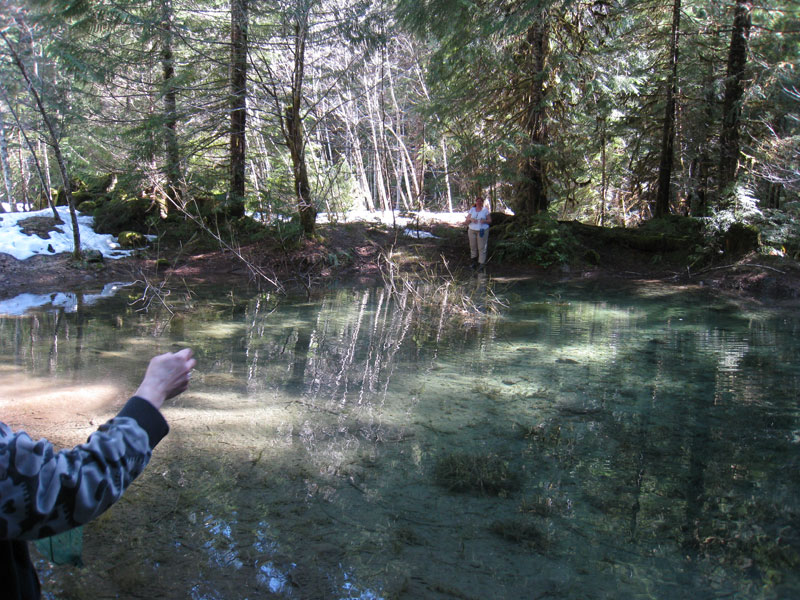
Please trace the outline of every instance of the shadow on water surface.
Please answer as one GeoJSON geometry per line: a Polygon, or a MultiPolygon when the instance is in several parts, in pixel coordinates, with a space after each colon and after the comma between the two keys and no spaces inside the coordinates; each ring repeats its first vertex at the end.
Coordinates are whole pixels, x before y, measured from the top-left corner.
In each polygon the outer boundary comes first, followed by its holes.
{"type": "Polygon", "coordinates": [[[783,598],[800,594],[798,511],[798,318],[768,311],[748,313],[707,297],[641,288],[637,294],[593,287],[515,287],[499,292],[478,288],[443,288],[335,290],[314,302],[278,303],[274,297],[198,290],[188,308],[176,305],[166,327],[164,314],[136,312],[120,298],[60,318],[45,314],[0,321],[0,360],[58,385],[63,381],[114,381],[117,389],[132,388],[151,354],[185,345],[194,347],[200,363],[191,389],[165,410],[172,429],[147,470],[115,508],[85,529],[85,570],[50,570],[48,587],[56,597],[128,596],[207,599],[262,598],[710,598],[714,597],[783,598]],[[437,468],[449,461],[459,475],[478,475],[477,486],[437,482],[437,468]],[[494,475],[515,485],[488,485],[494,475]],[[493,297],[502,300],[497,311],[486,310],[493,297]]]}

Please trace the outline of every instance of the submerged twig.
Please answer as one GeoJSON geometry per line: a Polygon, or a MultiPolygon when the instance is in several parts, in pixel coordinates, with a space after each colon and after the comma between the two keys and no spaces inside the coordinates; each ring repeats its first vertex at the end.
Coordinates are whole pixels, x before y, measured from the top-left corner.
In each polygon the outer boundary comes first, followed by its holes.
{"type": "Polygon", "coordinates": [[[739,267],[751,267],[760,268],[773,271],[782,274],[786,275],[786,272],[770,266],[766,265],[751,263],[745,263],[741,264],[735,263],[735,264],[719,266],[715,267],[709,267],[694,274],[697,275],[707,272],[716,270],[736,268],[739,267]]]}

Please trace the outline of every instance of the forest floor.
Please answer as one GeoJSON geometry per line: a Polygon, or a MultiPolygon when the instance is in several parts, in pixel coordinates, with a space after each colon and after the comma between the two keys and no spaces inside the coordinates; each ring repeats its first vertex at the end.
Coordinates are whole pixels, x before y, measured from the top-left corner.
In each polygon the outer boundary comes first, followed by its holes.
{"type": "MultiPolygon", "coordinates": [[[[237,251],[218,249],[199,251],[183,250],[144,250],[131,257],[87,264],[75,264],[70,255],[36,256],[23,261],[0,253],[0,300],[24,293],[47,293],[57,291],[91,291],[115,281],[156,283],[178,281],[187,284],[239,281],[257,287],[309,292],[336,283],[363,285],[380,282],[390,262],[396,272],[426,276],[450,275],[458,277],[469,273],[469,250],[463,228],[441,223],[429,223],[419,227],[435,235],[418,239],[377,224],[358,222],[319,225],[315,239],[304,240],[293,247],[285,248],[269,240],[239,247],[237,251]]],[[[694,270],[687,268],[685,254],[641,251],[599,236],[596,240],[583,238],[582,244],[596,252],[596,264],[575,262],[546,269],[527,263],[498,262],[490,257],[486,270],[491,278],[509,281],[524,279],[562,281],[591,279],[660,281],[678,286],[704,286],[744,299],[769,304],[792,304],[800,301],[800,263],[789,258],[752,253],[732,259],[722,256],[717,264],[694,270]]]]}

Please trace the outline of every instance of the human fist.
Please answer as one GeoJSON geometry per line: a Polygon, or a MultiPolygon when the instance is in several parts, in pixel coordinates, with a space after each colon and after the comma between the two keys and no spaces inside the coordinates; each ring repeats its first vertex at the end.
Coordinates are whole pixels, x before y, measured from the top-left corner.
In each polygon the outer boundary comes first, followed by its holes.
{"type": "Polygon", "coordinates": [[[135,394],[151,403],[155,408],[160,409],[166,399],[172,398],[186,390],[189,383],[191,371],[196,363],[191,349],[187,348],[175,353],[167,353],[156,356],[151,359],[143,379],[135,394]]]}

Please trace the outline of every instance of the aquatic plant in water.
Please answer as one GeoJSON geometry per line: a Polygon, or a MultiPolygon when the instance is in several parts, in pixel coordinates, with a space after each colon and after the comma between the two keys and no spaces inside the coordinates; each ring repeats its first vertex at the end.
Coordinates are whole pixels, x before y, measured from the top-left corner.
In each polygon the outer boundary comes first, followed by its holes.
{"type": "Polygon", "coordinates": [[[499,496],[504,496],[516,491],[521,487],[522,481],[521,475],[510,468],[508,462],[493,454],[485,455],[475,455],[464,453],[451,453],[438,460],[434,470],[434,477],[437,484],[451,491],[458,492],[476,492],[499,496]]]}
{"type": "Polygon", "coordinates": [[[545,551],[549,545],[549,540],[546,534],[541,531],[537,526],[528,519],[518,518],[493,521],[489,528],[492,533],[510,542],[521,544],[541,552],[545,551]]]}

